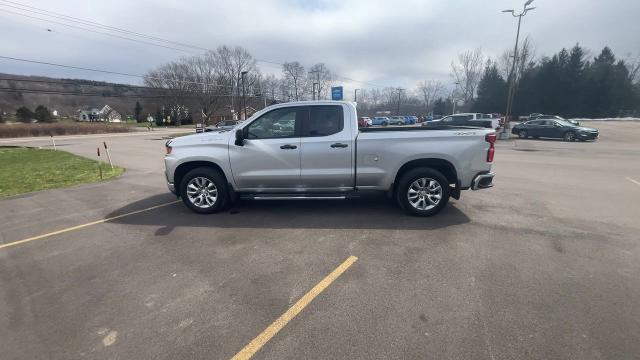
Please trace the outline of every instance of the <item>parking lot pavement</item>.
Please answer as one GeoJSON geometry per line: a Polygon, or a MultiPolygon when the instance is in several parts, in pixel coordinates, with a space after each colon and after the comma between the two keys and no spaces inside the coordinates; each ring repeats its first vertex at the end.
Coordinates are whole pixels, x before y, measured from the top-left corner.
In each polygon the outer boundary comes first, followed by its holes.
{"type": "MultiPolygon", "coordinates": [[[[289,202],[241,202],[219,215],[197,216],[178,203],[121,217],[117,216],[176,201],[165,189],[162,168],[163,141],[145,137],[110,139],[115,162],[129,169],[121,179],[0,200],[0,233],[4,244],[101,219],[114,219],[0,250],[0,345],[5,359],[72,359],[76,358],[169,359],[231,358],[351,256],[359,258],[272,337],[254,356],[260,359],[309,358],[556,359],[634,359],[640,357],[640,282],[639,211],[640,187],[626,178],[640,180],[640,124],[610,123],[599,125],[602,139],[588,143],[524,140],[498,142],[495,189],[465,193],[436,217],[425,219],[405,216],[385,197],[345,201],[289,202]]],[[[80,154],[92,155],[95,139],[74,139],[64,149],[80,154]]]]}

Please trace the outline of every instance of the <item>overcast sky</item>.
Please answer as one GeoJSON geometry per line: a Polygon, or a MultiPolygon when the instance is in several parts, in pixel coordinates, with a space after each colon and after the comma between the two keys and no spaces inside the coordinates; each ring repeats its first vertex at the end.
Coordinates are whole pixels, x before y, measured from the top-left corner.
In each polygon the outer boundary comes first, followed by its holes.
{"type": "MultiPolygon", "coordinates": [[[[500,13],[502,9],[521,8],[523,1],[503,0],[484,1],[478,0],[339,0],[262,0],[258,1],[176,0],[97,1],[75,0],[40,1],[32,0],[14,0],[13,4],[0,1],[0,30],[2,37],[1,55],[137,74],[141,74],[153,67],[189,53],[137,43],[11,14],[7,10],[42,17],[5,6],[19,3],[142,33],[209,48],[221,45],[240,45],[248,49],[257,59],[278,62],[297,60],[307,67],[317,62],[324,62],[333,71],[343,76],[381,86],[413,87],[420,80],[437,79],[449,84],[450,63],[458,53],[480,47],[486,55],[495,57],[512,46],[515,39],[516,21],[511,15],[500,13]]],[[[521,36],[531,36],[538,56],[553,54],[563,47],[571,47],[577,42],[597,53],[605,45],[610,46],[618,57],[640,53],[640,0],[535,0],[532,6],[538,7],[523,19],[521,36]]],[[[140,83],[140,79],[0,60],[0,72],[140,83]]],[[[277,65],[258,63],[263,72],[281,72],[277,65]]],[[[343,81],[348,89],[370,85],[343,81]]]]}

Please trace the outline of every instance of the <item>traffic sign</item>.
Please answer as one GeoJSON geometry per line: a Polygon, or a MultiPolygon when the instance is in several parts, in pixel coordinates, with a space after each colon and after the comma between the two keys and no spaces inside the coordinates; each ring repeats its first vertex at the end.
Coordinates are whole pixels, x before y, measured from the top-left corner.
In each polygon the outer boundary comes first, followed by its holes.
{"type": "Polygon", "coordinates": [[[337,86],[339,87],[332,87],[331,90],[332,96],[332,100],[343,100],[343,87],[341,86],[337,86]]]}

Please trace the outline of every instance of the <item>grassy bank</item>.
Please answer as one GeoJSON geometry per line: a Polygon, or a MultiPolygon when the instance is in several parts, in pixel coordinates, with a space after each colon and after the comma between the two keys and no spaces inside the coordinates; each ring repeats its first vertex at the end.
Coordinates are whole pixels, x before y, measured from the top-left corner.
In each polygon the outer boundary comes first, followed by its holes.
{"type": "MultiPolygon", "coordinates": [[[[9,196],[41,190],[65,187],[78,184],[96,182],[100,181],[97,161],[81,157],[62,151],[47,150],[24,148],[0,148],[0,193],[0,197],[9,196]]],[[[109,165],[102,163],[101,167],[104,180],[118,176],[124,172],[124,168],[117,168],[111,169],[109,165]]]]}
{"type": "Polygon", "coordinates": [[[68,135],[89,134],[114,133],[130,132],[131,127],[125,124],[85,123],[79,123],[60,122],[56,123],[40,123],[26,124],[20,123],[4,124],[0,124],[0,138],[24,137],[41,136],[53,136],[68,135]]]}

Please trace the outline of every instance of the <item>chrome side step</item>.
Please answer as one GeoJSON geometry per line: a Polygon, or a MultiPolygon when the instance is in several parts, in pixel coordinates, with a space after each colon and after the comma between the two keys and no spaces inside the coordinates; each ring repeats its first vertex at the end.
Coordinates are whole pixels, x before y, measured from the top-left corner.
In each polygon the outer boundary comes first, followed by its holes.
{"type": "Polygon", "coordinates": [[[253,195],[241,195],[241,199],[260,200],[345,200],[347,196],[299,196],[301,195],[289,196],[279,195],[275,196],[253,195]]]}

